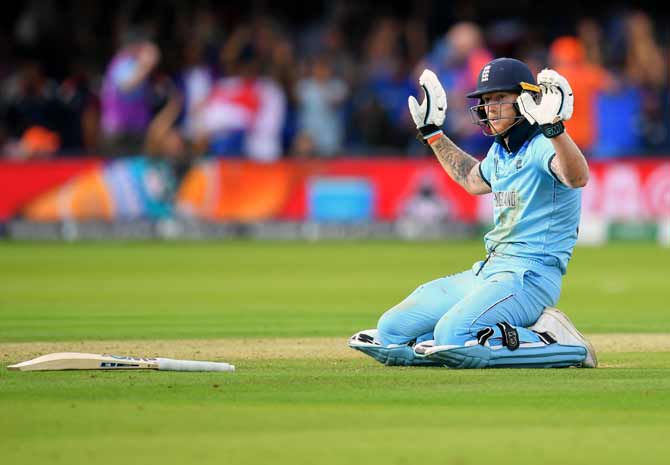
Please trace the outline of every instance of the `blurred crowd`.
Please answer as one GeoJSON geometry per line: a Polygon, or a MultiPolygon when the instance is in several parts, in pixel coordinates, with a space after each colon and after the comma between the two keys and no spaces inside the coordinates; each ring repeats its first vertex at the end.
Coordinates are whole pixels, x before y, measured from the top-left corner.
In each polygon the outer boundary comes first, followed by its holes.
{"type": "Polygon", "coordinates": [[[262,8],[241,9],[212,2],[103,2],[34,0],[16,5],[0,35],[0,156],[18,159],[95,155],[113,157],[144,154],[184,164],[201,157],[238,157],[267,162],[284,157],[331,157],[341,155],[423,155],[426,149],[415,140],[415,129],[406,110],[407,95],[420,93],[416,86],[418,76],[425,67],[435,70],[447,91],[449,102],[445,131],[467,151],[482,156],[491,142],[470,119],[467,92],[475,88],[478,70],[493,57],[509,56],[524,60],[535,73],[548,65],[567,77],[576,95],[574,116],[567,126],[573,138],[591,158],[642,155],[670,155],[669,35],[667,18],[649,11],[617,8],[590,15],[574,14],[568,25],[538,24],[522,16],[480,19],[471,7],[437,25],[431,17],[434,2],[422,2],[412,11],[376,11],[353,1],[332,2],[302,13],[295,5],[285,15],[262,8]]]}

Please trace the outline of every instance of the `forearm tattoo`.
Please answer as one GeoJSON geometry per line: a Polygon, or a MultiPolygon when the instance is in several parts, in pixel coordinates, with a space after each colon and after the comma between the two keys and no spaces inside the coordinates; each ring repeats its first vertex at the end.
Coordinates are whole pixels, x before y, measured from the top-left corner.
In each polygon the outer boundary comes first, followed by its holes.
{"type": "Polygon", "coordinates": [[[478,161],[455,145],[449,138],[443,136],[431,145],[431,146],[440,163],[453,179],[467,190],[472,191],[479,190],[484,182],[480,177],[478,172],[473,173],[473,168],[477,165],[478,161]]]}

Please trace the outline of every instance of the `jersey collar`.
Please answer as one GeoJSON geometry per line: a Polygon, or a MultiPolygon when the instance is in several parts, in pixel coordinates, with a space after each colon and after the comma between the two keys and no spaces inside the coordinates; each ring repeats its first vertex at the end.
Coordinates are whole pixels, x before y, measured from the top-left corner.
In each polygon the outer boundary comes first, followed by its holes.
{"type": "Polygon", "coordinates": [[[538,134],[541,132],[539,125],[535,124],[531,125],[526,119],[517,124],[509,130],[509,143],[507,144],[503,136],[496,136],[495,141],[499,144],[509,153],[516,153],[521,148],[525,141],[533,139],[538,134]]]}

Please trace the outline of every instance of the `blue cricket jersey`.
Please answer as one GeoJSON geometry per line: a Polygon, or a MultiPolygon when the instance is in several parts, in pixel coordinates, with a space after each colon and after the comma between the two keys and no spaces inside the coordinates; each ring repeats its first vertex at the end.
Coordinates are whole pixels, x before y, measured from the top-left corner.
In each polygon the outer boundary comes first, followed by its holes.
{"type": "Polygon", "coordinates": [[[511,129],[508,148],[502,138],[498,137],[479,166],[481,176],[491,186],[494,205],[494,228],[485,235],[485,245],[488,252],[538,260],[547,265],[560,267],[561,274],[565,274],[577,237],[581,206],[581,189],[567,188],[555,175],[549,166],[556,153],[550,140],[543,135],[537,125],[531,125],[524,121],[511,129]]]}

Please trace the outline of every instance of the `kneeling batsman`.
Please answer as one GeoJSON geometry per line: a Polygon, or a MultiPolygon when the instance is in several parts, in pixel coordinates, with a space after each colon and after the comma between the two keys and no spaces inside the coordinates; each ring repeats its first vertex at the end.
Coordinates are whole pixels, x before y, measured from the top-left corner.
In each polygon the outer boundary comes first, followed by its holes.
{"type": "Polygon", "coordinates": [[[567,81],[553,70],[544,70],[535,78],[525,63],[509,58],[499,58],[484,66],[479,75],[477,89],[467,96],[478,100],[471,108],[472,119],[486,134],[495,138],[485,158],[480,162],[456,146],[441,130],[447,108],[447,97],[436,75],[426,69],[419,79],[426,98],[420,103],[411,95],[407,104],[418,130],[418,138],[431,147],[442,166],[452,179],[474,196],[494,192],[494,227],[485,237],[486,256],[468,270],[423,284],[397,305],[382,314],[376,329],[361,331],[350,338],[349,345],[387,365],[444,366],[455,368],[519,367],[595,367],[597,363],[594,349],[565,314],[555,308],[577,235],[582,187],[588,179],[588,166],[583,155],[566,131],[563,122],[572,116],[573,93],[567,81]]]}

